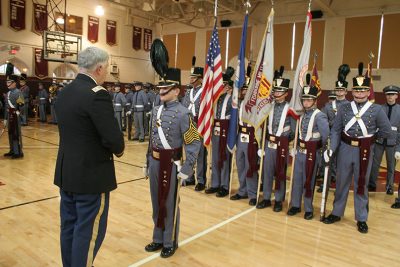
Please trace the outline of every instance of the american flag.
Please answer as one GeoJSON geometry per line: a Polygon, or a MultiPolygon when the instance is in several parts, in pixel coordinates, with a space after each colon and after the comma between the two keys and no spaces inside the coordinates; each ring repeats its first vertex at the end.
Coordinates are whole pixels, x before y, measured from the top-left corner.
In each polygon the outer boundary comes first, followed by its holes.
{"type": "Polygon", "coordinates": [[[211,38],[209,48],[207,55],[206,64],[204,72],[203,87],[200,103],[198,125],[198,130],[201,136],[203,137],[205,146],[209,146],[211,139],[211,133],[213,121],[213,104],[217,101],[223,90],[222,71],[221,51],[220,47],[219,42],[218,32],[215,23],[211,38]]]}

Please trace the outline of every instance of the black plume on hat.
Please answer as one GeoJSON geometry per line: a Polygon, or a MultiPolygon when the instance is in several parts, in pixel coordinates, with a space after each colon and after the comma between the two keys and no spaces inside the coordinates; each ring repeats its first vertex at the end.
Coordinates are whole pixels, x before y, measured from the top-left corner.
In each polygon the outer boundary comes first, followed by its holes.
{"type": "Polygon", "coordinates": [[[164,79],[167,73],[168,69],[168,65],[169,61],[168,52],[163,42],[159,39],[155,39],[152,44],[150,52],[150,57],[152,64],[153,67],[159,76],[163,79],[164,79]]]}
{"type": "Polygon", "coordinates": [[[193,56],[192,59],[192,67],[194,67],[196,62],[196,56],[193,56]]]}
{"type": "Polygon", "coordinates": [[[224,82],[228,82],[230,81],[232,76],[233,76],[235,71],[233,67],[229,66],[228,66],[224,74],[223,75],[223,80],[224,82]]]}
{"type": "Polygon", "coordinates": [[[6,71],[6,77],[7,77],[13,74],[14,72],[14,66],[13,64],[9,62],[8,64],[7,62],[6,71]]]}
{"type": "Polygon", "coordinates": [[[335,83],[335,88],[339,89],[343,89],[347,88],[348,84],[348,83],[346,80],[346,78],[349,72],[350,72],[350,68],[348,64],[342,64],[338,69],[338,79],[335,83]]]}
{"type": "Polygon", "coordinates": [[[280,77],[283,77],[284,70],[284,66],[283,65],[281,66],[280,67],[279,73],[280,77]]]}
{"type": "Polygon", "coordinates": [[[359,76],[363,76],[363,74],[362,74],[364,66],[363,67],[363,62],[360,62],[358,65],[358,74],[359,76]]]}
{"type": "Polygon", "coordinates": [[[371,79],[369,77],[365,77],[362,73],[363,73],[363,66],[364,68],[363,62],[360,62],[358,65],[358,76],[353,78],[353,89],[355,90],[359,90],[364,91],[369,90],[370,84],[371,79]]]}
{"type": "Polygon", "coordinates": [[[306,84],[309,85],[310,85],[311,77],[312,76],[308,73],[307,72],[306,79],[306,84]]]}

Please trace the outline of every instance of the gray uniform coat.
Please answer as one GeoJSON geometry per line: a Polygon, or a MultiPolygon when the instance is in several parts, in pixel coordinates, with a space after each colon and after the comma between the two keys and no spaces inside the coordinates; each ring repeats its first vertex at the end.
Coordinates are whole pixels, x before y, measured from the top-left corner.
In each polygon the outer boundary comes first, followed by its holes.
{"type": "Polygon", "coordinates": [[[145,106],[148,103],[147,96],[146,92],[143,90],[138,90],[140,91],[135,91],[134,94],[131,109],[132,113],[133,111],[134,117],[135,133],[133,139],[145,140],[144,139],[145,134],[144,125],[144,116],[145,106]]]}

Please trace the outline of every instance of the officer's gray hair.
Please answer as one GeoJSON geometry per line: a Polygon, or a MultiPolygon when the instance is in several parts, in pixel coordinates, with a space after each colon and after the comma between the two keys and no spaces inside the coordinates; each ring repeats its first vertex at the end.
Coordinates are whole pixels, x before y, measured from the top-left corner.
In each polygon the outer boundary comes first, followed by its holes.
{"type": "Polygon", "coordinates": [[[106,51],[96,47],[92,46],[88,47],[80,52],[79,51],[78,58],[78,67],[89,71],[94,71],[97,67],[99,65],[108,62],[109,56],[107,52],[106,51]]]}

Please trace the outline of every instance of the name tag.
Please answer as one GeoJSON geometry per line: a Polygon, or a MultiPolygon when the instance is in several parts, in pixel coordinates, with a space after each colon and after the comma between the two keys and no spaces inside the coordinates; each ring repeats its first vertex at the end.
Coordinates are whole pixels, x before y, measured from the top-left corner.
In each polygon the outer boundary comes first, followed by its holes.
{"type": "Polygon", "coordinates": [[[249,143],[249,135],[247,134],[242,133],[241,132],[240,137],[241,142],[245,143],[249,143]]]}
{"type": "Polygon", "coordinates": [[[397,127],[393,126],[391,127],[393,131],[397,131],[397,127]]]}

